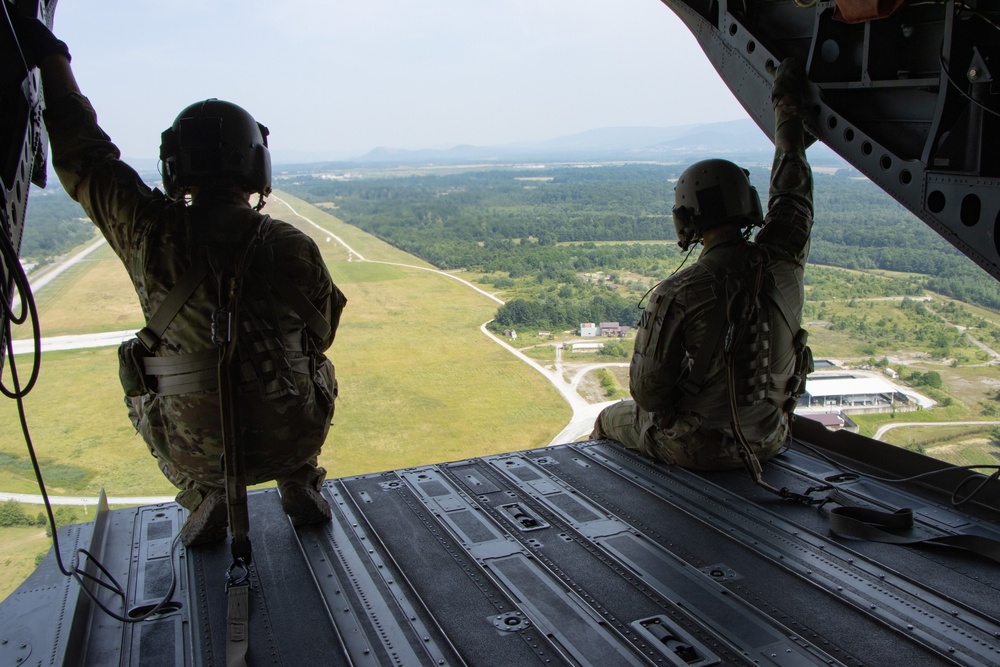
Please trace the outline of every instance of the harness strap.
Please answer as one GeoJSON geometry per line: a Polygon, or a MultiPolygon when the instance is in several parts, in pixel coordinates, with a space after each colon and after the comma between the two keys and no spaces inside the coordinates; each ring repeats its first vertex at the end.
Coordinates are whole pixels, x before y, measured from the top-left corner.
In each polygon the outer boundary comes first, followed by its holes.
{"type": "MultiPolygon", "coordinates": [[[[220,352],[217,370],[220,411],[221,439],[223,444],[226,493],[234,563],[241,558],[246,558],[248,566],[250,557],[249,524],[249,514],[247,504],[247,488],[244,458],[240,441],[241,436],[239,408],[236,389],[239,364],[236,352],[238,344],[237,338],[238,326],[233,326],[231,339],[220,342],[220,352]]],[[[238,301],[240,277],[234,278],[230,306],[235,323],[239,323],[239,305],[238,301]]]]}
{"type": "MultiPolygon", "coordinates": [[[[245,462],[242,449],[239,407],[235,389],[238,381],[239,363],[237,351],[240,328],[240,298],[243,288],[244,275],[249,269],[258,246],[271,226],[271,218],[265,215],[256,233],[251,239],[241,259],[237,260],[229,286],[228,318],[231,324],[224,336],[212,336],[219,347],[217,376],[226,496],[233,562],[227,573],[227,628],[226,667],[245,667],[249,638],[249,618],[250,569],[252,561],[252,546],[249,536],[250,524],[247,497],[245,462]]],[[[226,293],[220,288],[220,297],[226,293]]]]}
{"type": "Polygon", "coordinates": [[[166,328],[206,276],[209,268],[204,252],[199,252],[197,259],[171,290],[144,327],[135,334],[150,353],[158,344],[166,328]]]}
{"type": "Polygon", "coordinates": [[[306,324],[320,340],[324,340],[332,332],[332,325],[306,297],[296,285],[283,273],[276,267],[272,261],[269,265],[269,270],[263,272],[264,279],[285,299],[287,303],[306,324]]]}
{"type": "Polygon", "coordinates": [[[143,359],[144,370],[150,375],[161,376],[195,372],[208,368],[215,369],[218,362],[218,348],[208,348],[197,352],[165,357],[147,357],[143,359]]]}
{"type": "MultiPolygon", "coordinates": [[[[226,496],[233,562],[228,573],[227,594],[228,598],[226,660],[227,667],[245,667],[249,630],[248,620],[249,606],[249,569],[252,557],[252,547],[248,534],[250,529],[245,468],[240,443],[240,433],[238,407],[236,397],[234,375],[236,368],[236,338],[221,342],[217,373],[226,496]],[[233,575],[233,571],[242,571],[245,575],[236,580],[233,575]]],[[[234,286],[231,303],[234,319],[238,322],[238,300],[239,288],[234,286]]],[[[233,282],[238,284],[238,276],[233,282]]],[[[231,331],[238,331],[238,326],[231,331]]]]}
{"type": "Polygon", "coordinates": [[[215,369],[179,376],[162,378],[158,380],[156,394],[160,396],[167,396],[200,391],[213,390],[217,389],[217,379],[215,369]]]}
{"type": "Polygon", "coordinates": [[[650,432],[656,425],[657,418],[655,413],[648,413],[646,421],[641,430],[639,437],[639,443],[647,443],[651,452],[653,449],[653,437],[650,432]]]}
{"type": "Polygon", "coordinates": [[[768,280],[763,291],[766,296],[777,306],[790,330],[796,334],[802,328],[800,323],[794,316],[790,305],[772,280],[768,280]]]}

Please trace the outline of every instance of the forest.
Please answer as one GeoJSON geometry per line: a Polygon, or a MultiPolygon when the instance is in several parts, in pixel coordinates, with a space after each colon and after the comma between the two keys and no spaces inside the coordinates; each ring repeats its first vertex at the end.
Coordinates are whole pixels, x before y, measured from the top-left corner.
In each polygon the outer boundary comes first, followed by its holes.
{"type": "MultiPolygon", "coordinates": [[[[323,208],[354,225],[441,268],[468,271],[481,283],[505,292],[509,302],[498,310],[494,327],[507,328],[569,329],[583,322],[615,321],[633,325],[643,294],[685,260],[673,241],[671,182],[687,165],[643,164],[550,166],[536,165],[455,170],[450,173],[367,173],[361,176],[292,174],[278,177],[274,186],[323,208]]],[[[811,300],[921,295],[924,289],[1000,311],[1000,284],[855,170],[844,168],[815,175],[815,223],[806,280],[811,300]],[[855,270],[903,272],[908,275],[890,278],[839,273],[834,281],[824,267],[855,270]]],[[[69,249],[95,234],[79,207],[55,187],[32,196],[21,252],[22,257],[40,263],[69,249]]],[[[751,181],[766,194],[768,169],[751,167],[751,181]]]]}
{"type": "MultiPolygon", "coordinates": [[[[497,311],[496,325],[503,327],[573,328],[583,321],[617,321],[630,325],[638,315],[638,301],[657,279],[669,275],[682,261],[671,222],[672,182],[686,165],[606,165],[500,168],[436,175],[342,177],[288,176],[278,186],[399,247],[445,269],[463,269],[482,274],[479,281],[518,295],[497,311]]],[[[833,174],[815,174],[815,222],[807,281],[813,288],[811,299],[919,295],[925,289],[1000,311],[1000,284],[855,170],[844,168],[833,174]],[[861,275],[823,286],[823,267],[818,265],[854,270],[903,272],[912,275],[888,280],[861,275]]],[[[751,168],[751,179],[761,193],[766,193],[768,170],[751,168]]]]}
{"type": "Polygon", "coordinates": [[[81,207],[75,202],[57,185],[50,185],[46,190],[36,189],[31,190],[20,250],[20,258],[37,263],[45,263],[79,245],[96,235],[95,229],[85,215],[81,207]]]}

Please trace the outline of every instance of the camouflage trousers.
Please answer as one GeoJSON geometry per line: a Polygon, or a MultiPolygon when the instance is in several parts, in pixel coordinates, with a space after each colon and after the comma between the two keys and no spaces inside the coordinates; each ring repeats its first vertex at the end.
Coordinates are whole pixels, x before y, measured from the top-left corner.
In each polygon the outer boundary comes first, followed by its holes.
{"type": "MultiPolygon", "coordinates": [[[[312,375],[295,373],[295,379],[299,394],[286,400],[263,400],[253,384],[240,394],[241,450],[244,454],[247,485],[276,480],[281,491],[289,485],[319,486],[325,477],[325,469],[317,467],[319,453],[327,436],[334,412],[337,384],[332,364],[325,360],[312,375]]],[[[211,491],[225,488],[218,394],[212,390],[172,396],[145,395],[137,397],[124,397],[130,419],[166,478],[179,490],[175,501],[193,511],[211,491]]]]}
{"type": "MultiPolygon", "coordinates": [[[[650,413],[645,412],[631,400],[624,400],[607,407],[599,414],[591,437],[614,440],[651,458],[665,463],[695,470],[725,470],[743,467],[739,446],[733,438],[719,431],[703,429],[696,427],[683,433],[672,433],[652,425],[644,435],[643,431],[650,419],[650,413]]],[[[764,461],[774,456],[784,445],[788,432],[788,419],[783,416],[779,428],[761,442],[750,443],[759,460],[764,461]]]]}

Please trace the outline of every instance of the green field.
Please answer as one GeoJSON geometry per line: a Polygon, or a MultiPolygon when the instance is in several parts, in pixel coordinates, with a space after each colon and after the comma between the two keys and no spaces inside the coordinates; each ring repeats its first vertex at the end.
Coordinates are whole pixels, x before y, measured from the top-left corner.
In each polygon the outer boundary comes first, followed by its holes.
{"type": "MultiPolygon", "coordinates": [[[[137,329],[143,326],[141,312],[130,281],[124,268],[109,246],[104,245],[88,255],[84,261],[61,274],[35,296],[43,336],[57,336],[71,334],[137,329]]],[[[31,337],[30,330],[22,325],[15,332],[15,338],[31,337]]]]}
{"type": "Polygon", "coordinates": [[[972,465],[996,465],[1000,459],[1000,429],[996,426],[950,426],[918,427],[897,427],[884,435],[883,441],[959,466],[972,465]]]}
{"type": "MultiPolygon", "coordinates": [[[[334,424],[320,460],[332,476],[344,476],[536,447],[547,444],[570,419],[570,409],[542,376],[483,336],[478,325],[491,318],[497,303],[454,280],[420,269],[349,260],[343,246],[272,200],[266,211],[299,226],[317,239],[334,278],[349,299],[331,356],[336,366],[340,392],[334,424]]],[[[117,361],[115,348],[45,353],[39,384],[25,402],[28,421],[51,490],[58,495],[94,495],[104,486],[109,495],[173,495],[127,419],[117,378],[117,361]]],[[[44,336],[68,333],[55,322],[97,321],[106,314],[138,311],[125,274],[113,261],[86,262],[77,278],[40,295],[44,336]],[[83,296],[96,290],[107,297],[95,302],[83,296]],[[114,285],[116,267],[123,282],[114,285]],[[85,293],[80,283],[93,286],[85,293]]],[[[0,419],[7,427],[0,434],[0,489],[12,492],[37,493],[25,453],[14,402],[0,402],[0,419]]],[[[317,223],[343,239],[368,260],[427,265],[311,206],[296,201],[296,206],[317,223]]],[[[128,319],[104,329],[127,329],[139,323],[128,319]]],[[[27,356],[17,357],[26,375],[27,356]]]]}
{"type": "Polygon", "coordinates": [[[0,567],[5,575],[0,578],[0,601],[4,600],[36,567],[36,558],[40,555],[47,553],[51,545],[44,528],[34,527],[5,527],[0,529],[0,567]]]}

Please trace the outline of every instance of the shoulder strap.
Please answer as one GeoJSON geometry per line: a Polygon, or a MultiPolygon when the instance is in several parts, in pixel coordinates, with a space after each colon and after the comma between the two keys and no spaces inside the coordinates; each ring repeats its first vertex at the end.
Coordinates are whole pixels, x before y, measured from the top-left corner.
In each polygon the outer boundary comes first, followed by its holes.
{"type": "Polygon", "coordinates": [[[277,268],[272,260],[263,275],[265,279],[279,294],[320,340],[324,339],[332,332],[332,326],[315,306],[309,301],[298,287],[283,273],[277,268]]]}
{"type": "MultiPolygon", "coordinates": [[[[277,268],[272,252],[268,249],[264,266],[261,272],[264,279],[286,302],[320,340],[324,339],[333,331],[333,326],[290,279],[277,268]]],[[[273,221],[270,216],[264,215],[258,234],[258,240],[262,242],[271,228],[273,221]]]]}
{"type": "Polygon", "coordinates": [[[137,338],[141,341],[148,351],[152,352],[159,343],[160,339],[166,328],[208,273],[208,265],[203,251],[200,251],[194,262],[183,276],[175,285],[150,319],[145,327],[136,333],[137,338]]]}

